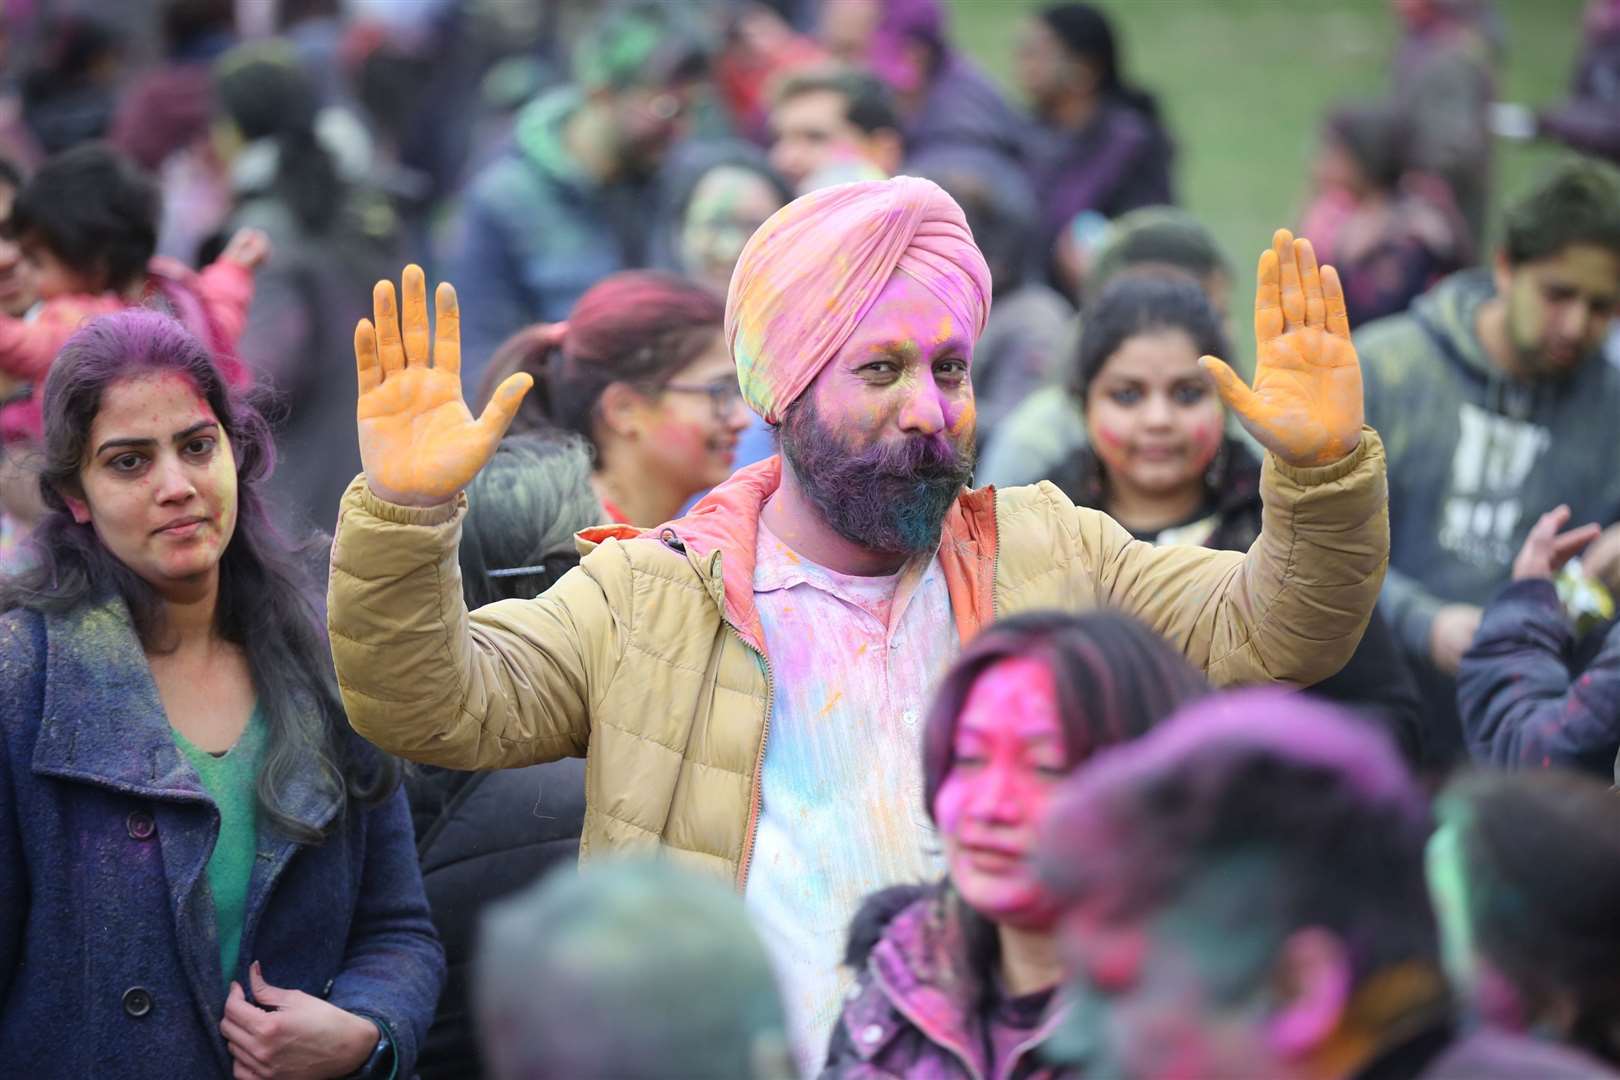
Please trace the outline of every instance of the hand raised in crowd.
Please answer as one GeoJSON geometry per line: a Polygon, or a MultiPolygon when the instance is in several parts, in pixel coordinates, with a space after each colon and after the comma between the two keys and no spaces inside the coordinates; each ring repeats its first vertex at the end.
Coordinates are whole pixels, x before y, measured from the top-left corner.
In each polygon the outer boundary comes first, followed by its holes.
{"type": "Polygon", "coordinates": [[[1207,355],[1200,362],[1213,378],[1221,398],[1256,439],[1285,463],[1298,467],[1328,465],[1343,458],[1357,447],[1363,423],[1363,392],[1360,365],[1351,338],[1342,286],[1332,266],[1318,267],[1311,243],[1281,228],[1275,233],[1272,248],[1260,254],[1254,317],[1258,354],[1252,389],[1222,360],[1207,355]]]}
{"type": "Polygon", "coordinates": [[[449,283],[440,283],[436,295],[436,337],[430,338],[423,270],[413,263],[403,272],[403,316],[397,314],[393,283],[379,281],[374,290],[375,324],[362,318],[355,331],[355,349],[359,387],[357,419],[361,459],[370,489],[380,498],[396,504],[421,507],[439,505],[454,499],[491,457],[533,381],[527,373],[516,373],[502,383],[481,416],[475,419],[463,399],[460,376],[459,312],[455,291],[449,283]]]}
{"type": "Polygon", "coordinates": [[[1591,523],[1565,532],[1560,532],[1570,519],[1571,511],[1567,505],[1561,505],[1541,516],[1528,534],[1513,564],[1512,577],[1514,581],[1553,578],[1569,560],[1598,538],[1601,527],[1591,523]]]}
{"type": "Polygon", "coordinates": [[[378,1044],[379,1030],[375,1023],[302,991],[278,988],[266,983],[257,961],[250,967],[250,979],[256,1004],[248,1001],[240,984],[232,981],[221,1026],[234,1062],[233,1075],[237,1080],[281,1080],[287,1078],[314,1080],[348,1075],[361,1067],[378,1044]]]}
{"type": "Polygon", "coordinates": [[[237,229],[219,256],[223,260],[233,262],[248,270],[254,270],[267,261],[272,253],[272,245],[267,235],[260,230],[252,228],[237,229]]]}

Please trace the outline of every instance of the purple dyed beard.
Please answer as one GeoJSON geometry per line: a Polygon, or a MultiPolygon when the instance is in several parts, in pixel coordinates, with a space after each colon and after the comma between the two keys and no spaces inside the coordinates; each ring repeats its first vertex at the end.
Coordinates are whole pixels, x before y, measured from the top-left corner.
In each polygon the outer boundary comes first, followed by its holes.
{"type": "Polygon", "coordinates": [[[781,450],[805,495],[828,525],[843,538],[877,553],[909,555],[930,551],[938,544],[945,515],[972,477],[976,457],[971,439],[961,451],[942,433],[932,436],[911,436],[899,441],[879,440],[863,448],[853,448],[835,431],[822,423],[808,394],[788,409],[780,429],[781,450]]]}

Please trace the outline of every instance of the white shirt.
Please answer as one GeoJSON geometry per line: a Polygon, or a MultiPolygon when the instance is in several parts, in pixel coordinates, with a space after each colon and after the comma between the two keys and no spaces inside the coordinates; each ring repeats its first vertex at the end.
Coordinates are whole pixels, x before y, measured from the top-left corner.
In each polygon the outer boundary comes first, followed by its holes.
{"type": "Polygon", "coordinates": [[[897,574],[881,577],[845,576],[802,559],[760,523],[754,586],[775,692],[762,771],[762,801],[745,900],[777,963],[798,1063],[804,1075],[815,1076],[824,1064],[828,1038],[851,979],[840,967],[849,922],[866,895],[891,885],[936,880],[944,866],[922,795],[921,735],[932,688],[961,648],[937,556],[915,558],[897,574]]]}

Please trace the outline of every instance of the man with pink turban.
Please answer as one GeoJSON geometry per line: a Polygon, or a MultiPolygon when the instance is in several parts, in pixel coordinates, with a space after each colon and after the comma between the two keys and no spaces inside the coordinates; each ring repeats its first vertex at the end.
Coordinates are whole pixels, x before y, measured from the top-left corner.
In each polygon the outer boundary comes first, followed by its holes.
{"type": "Polygon", "coordinates": [[[375,321],[357,329],[360,443],[366,470],[346,494],[333,553],[329,615],[334,658],[350,722],[370,741],[413,760],[464,769],[520,766],[585,754],[587,807],[581,859],[650,849],[735,882],[778,956],[801,1064],[815,1072],[837,1007],[845,924],[866,892],[938,874],[938,851],[921,798],[919,726],[931,682],[990,619],[1026,609],[1120,607],[1153,625],[1219,684],[1282,681],[1308,686],[1339,669],[1371,616],[1389,550],[1382,445],[1362,424],[1360,375],[1336,275],[1283,230],[1260,259],[1258,358],[1252,389],[1215,358],[1204,363],[1226,402],[1267,449],[1264,532],[1248,554],[1142,544],[1104,514],[1074,507],[1053,487],[969,490],[974,448],[973,351],[990,303],[990,276],[957,205],[930,181],[906,177],[822,189],[785,206],[747,244],[732,280],[725,326],[746,401],[778,431],[782,454],[740,471],[683,517],[654,529],[598,528],[582,534],[583,563],[543,596],[466,611],[455,565],[465,486],[491,454],[530,381],[514,375],[475,420],[460,397],[456,294],[441,284],[433,344],[421,270],[406,268],[402,325],[391,283],[377,284],[375,321]]]}

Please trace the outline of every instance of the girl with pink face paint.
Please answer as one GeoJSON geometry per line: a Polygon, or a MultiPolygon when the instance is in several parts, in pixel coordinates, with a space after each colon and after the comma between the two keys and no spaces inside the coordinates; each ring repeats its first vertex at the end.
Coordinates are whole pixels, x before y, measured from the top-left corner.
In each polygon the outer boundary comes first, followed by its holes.
{"type": "MultiPolygon", "coordinates": [[[[1261,533],[1261,460],[1242,439],[1226,433],[1226,412],[1209,378],[1199,366],[1200,354],[1220,354],[1226,343],[1222,320],[1198,285],[1177,279],[1127,275],[1110,284],[1086,315],[1079,350],[1075,389],[1083,407],[1088,441],[1049,477],[1075,504],[1105,510],[1137,538],[1158,545],[1195,545],[1223,550],[1247,551],[1261,533]]],[[[1312,687],[1319,697],[1376,712],[1411,761],[1423,756],[1423,716],[1413,678],[1382,619],[1372,619],[1354,653],[1341,671],[1312,687]]]]}
{"type": "Polygon", "coordinates": [[[832,1037],[826,1077],[1054,1076],[1037,1066],[1033,1055],[1060,1018],[1048,1008],[1060,975],[1054,944],[1055,907],[1029,859],[1049,798],[1057,786],[1095,750],[1137,736],[1183,703],[1206,693],[1207,683],[1167,642],[1124,615],[1035,613],[1006,619],[977,638],[945,676],[928,718],[924,736],[924,796],[946,854],[947,878],[934,887],[889,889],[868,899],[852,928],[847,959],[858,980],[832,1037]]]}

